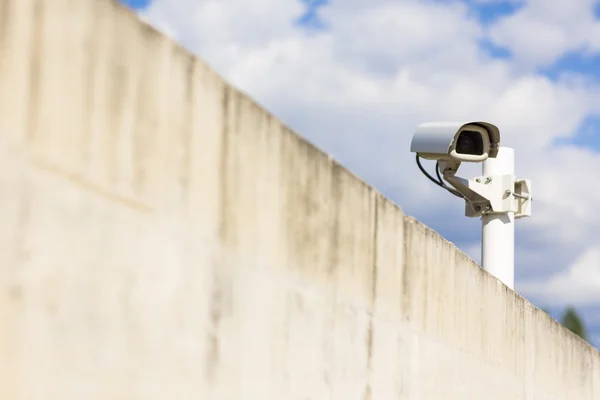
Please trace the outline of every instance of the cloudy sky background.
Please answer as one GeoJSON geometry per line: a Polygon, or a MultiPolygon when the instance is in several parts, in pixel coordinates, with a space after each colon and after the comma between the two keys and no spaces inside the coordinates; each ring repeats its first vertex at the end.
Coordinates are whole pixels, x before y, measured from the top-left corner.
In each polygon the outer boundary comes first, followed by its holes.
{"type": "MultiPolygon", "coordinates": [[[[137,10],[141,17],[201,57],[236,87],[250,95],[295,130],[332,155],[403,208],[445,236],[478,261],[480,257],[480,220],[464,218],[463,201],[443,192],[420,175],[409,148],[412,133],[419,123],[431,120],[488,120],[500,126],[503,145],[515,148],[517,176],[533,180],[535,203],[532,218],[517,221],[516,290],[540,307],[548,308],[556,318],[567,305],[575,305],[583,314],[596,346],[600,345],[600,213],[594,209],[600,205],[600,39],[600,0],[302,0],[121,0],[137,10]]],[[[478,166],[460,167],[463,176],[480,174],[478,166]]]]}

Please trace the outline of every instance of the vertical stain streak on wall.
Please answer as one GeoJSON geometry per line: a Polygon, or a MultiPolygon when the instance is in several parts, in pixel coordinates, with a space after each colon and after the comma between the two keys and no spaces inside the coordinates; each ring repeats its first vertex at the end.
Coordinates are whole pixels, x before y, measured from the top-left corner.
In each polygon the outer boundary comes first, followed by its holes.
{"type": "Polygon", "coordinates": [[[10,26],[11,4],[9,1],[2,1],[0,4],[0,57],[5,54],[6,48],[5,49],[6,42],[9,32],[10,26]]]}
{"type": "MultiPolygon", "coordinates": [[[[232,198],[234,193],[233,189],[236,183],[235,174],[235,162],[236,156],[232,142],[236,126],[232,126],[232,121],[234,117],[231,112],[232,105],[234,98],[229,87],[225,87],[224,91],[222,108],[223,112],[223,125],[221,137],[221,151],[219,172],[220,176],[219,180],[220,190],[220,215],[219,236],[222,243],[226,246],[235,244],[235,233],[231,228],[235,226],[235,218],[236,200],[232,198]]],[[[244,199],[236,199],[240,201],[244,199]]]]}
{"type": "Polygon", "coordinates": [[[87,171],[90,167],[91,161],[93,156],[92,149],[93,143],[91,139],[94,135],[95,128],[98,123],[97,114],[99,106],[96,102],[96,98],[98,94],[96,88],[98,84],[99,73],[102,69],[97,67],[102,59],[98,54],[100,46],[95,45],[96,38],[95,31],[106,29],[106,24],[111,25],[112,19],[108,18],[103,18],[102,8],[97,18],[90,17],[90,22],[91,26],[86,33],[84,50],[82,51],[86,52],[86,75],[87,81],[82,83],[84,90],[83,109],[85,112],[82,125],[84,131],[79,135],[80,145],[79,150],[83,161],[81,168],[87,171]]]}
{"type": "MultiPolygon", "coordinates": [[[[123,129],[125,120],[130,110],[127,103],[130,101],[130,92],[129,88],[133,80],[134,83],[140,72],[133,71],[130,65],[131,59],[127,54],[127,43],[126,39],[120,38],[115,38],[109,45],[111,51],[109,53],[111,57],[115,59],[113,66],[108,72],[108,76],[104,76],[100,84],[106,84],[110,82],[108,90],[110,99],[106,105],[98,105],[101,107],[107,107],[107,113],[113,117],[103,125],[104,129],[100,132],[103,151],[101,157],[106,164],[107,174],[106,181],[112,185],[117,185],[122,175],[122,167],[119,157],[120,149],[126,141],[126,133],[123,129]]],[[[157,115],[160,111],[158,110],[147,110],[157,115]]]]}
{"type": "Polygon", "coordinates": [[[341,167],[336,163],[332,161],[331,174],[330,194],[331,204],[331,225],[328,227],[331,234],[329,249],[330,253],[329,260],[327,267],[326,274],[331,277],[335,277],[339,262],[340,234],[340,209],[339,205],[342,200],[342,195],[341,188],[343,184],[342,180],[341,167]]]}
{"type": "Polygon", "coordinates": [[[156,115],[155,111],[149,108],[146,103],[150,94],[148,91],[148,86],[154,83],[151,81],[146,83],[146,79],[140,79],[136,87],[137,94],[136,111],[136,119],[135,129],[133,133],[133,167],[134,171],[132,184],[134,191],[137,195],[144,195],[144,183],[146,179],[144,165],[144,154],[145,150],[144,142],[144,138],[152,134],[156,127],[155,119],[156,115]]]}
{"type": "MultiPolygon", "coordinates": [[[[167,94],[164,90],[168,81],[169,63],[170,57],[165,57],[169,52],[171,44],[162,40],[154,30],[142,24],[142,29],[134,34],[143,44],[137,65],[140,78],[137,85],[137,98],[136,127],[133,141],[135,174],[134,179],[134,186],[137,194],[155,201],[159,200],[161,193],[155,186],[163,180],[164,166],[163,162],[164,154],[161,149],[160,139],[163,119],[166,113],[160,108],[167,94]]],[[[122,28],[124,32],[128,32],[125,19],[122,20],[122,28]]]]}
{"type": "Polygon", "coordinates": [[[220,324],[222,317],[224,303],[222,288],[223,281],[220,277],[221,272],[218,270],[214,272],[210,299],[210,314],[208,340],[208,347],[206,359],[204,364],[204,368],[208,382],[214,385],[215,376],[220,354],[219,348],[220,344],[219,339],[220,324]]]}
{"type": "MultiPolygon", "coordinates": [[[[220,147],[220,164],[218,168],[218,185],[219,191],[218,210],[219,214],[218,223],[218,241],[226,247],[230,242],[231,237],[228,228],[232,222],[230,213],[232,208],[230,203],[231,189],[229,183],[232,169],[229,163],[232,158],[230,145],[231,135],[230,90],[226,85],[223,89],[222,103],[220,106],[222,114],[222,129],[220,135],[221,140],[220,147]]],[[[221,287],[221,271],[225,266],[220,264],[215,270],[211,271],[209,288],[210,292],[209,300],[209,328],[207,349],[204,364],[204,369],[207,381],[211,384],[215,383],[220,353],[219,348],[219,330],[223,305],[221,287]]],[[[206,174],[211,171],[194,171],[193,173],[206,174]]]]}
{"type": "MultiPolygon", "coordinates": [[[[410,290],[410,277],[409,273],[411,266],[414,267],[415,260],[411,258],[412,253],[411,250],[411,243],[410,238],[412,237],[406,233],[410,231],[409,229],[411,222],[410,218],[405,217],[403,220],[403,226],[404,238],[403,242],[404,246],[404,255],[402,269],[402,295],[401,297],[403,314],[405,321],[410,321],[411,317],[410,290]]],[[[421,266],[421,264],[417,261],[417,265],[421,266]]]]}
{"type": "Polygon", "coordinates": [[[367,347],[367,383],[365,389],[364,400],[372,400],[372,394],[373,365],[374,341],[374,322],[376,307],[377,296],[378,274],[378,252],[377,248],[378,238],[378,195],[374,193],[371,193],[374,202],[373,213],[373,221],[374,225],[373,229],[372,252],[372,261],[371,266],[372,270],[371,285],[371,301],[370,301],[373,312],[369,317],[366,345],[367,347]]]}
{"type": "Polygon", "coordinates": [[[197,66],[194,58],[186,54],[182,54],[181,50],[175,48],[180,57],[184,57],[186,70],[185,77],[183,100],[184,105],[181,110],[184,116],[182,118],[183,123],[180,129],[181,133],[181,145],[178,154],[178,176],[179,186],[181,191],[180,196],[182,207],[186,211],[189,207],[189,201],[190,179],[192,164],[191,160],[192,154],[192,137],[193,131],[192,118],[194,99],[194,88],[195,86],[197,66]]]}
{"type": "MultiPolygon", "coordinates": [[[[219,208],[220,215],[218,235],[220,244],[226,248],[235,248],[236,243],[235,232],[231,228],[235,226],[235,204],[234,193],[236,182],[234,178],[236,173],[235,164],[236,152],[232,145],[237,126],[231,122],[237,117],[231,113],[232,104],[235,100],[230,88],[226,86],[223,88],[222,109],[223,122],[221,136],[221,150],[219,172],[220,203],[219,208]]],[[[220,361],[220,348],[219,333],[225,305],[223,297],[227,295],[224,291],[231,283],[227,281],[228,277],[224,276],[225,265],[219,265],[212,272],[210,287],[209,307],[210,311],[210,330],[208,336],[208,348],[204,368],[209,383],[214,383],[217,367],[220,361]]],[[[200,173],[207,173],[210,171],[200,171],[200,173]]]]}
{"type": "MultiPolygon", "coordinates": [[[[29,113],[27,132],[27,136],[32,145],[36,138],[39,127],[38,124],[42,117],[40,108],[42,107],[41,102],[40,91],[42,87],[43,46],[44,42],[44,30],[45,28],[43,0],[33,0],[34,4],[33,8],[32,25],[33,33],[31,39],[32,43],[29,64],[30,83],[29,88],[29,113]]],[[[4,1],[4,3],[10,3],[10,1],[4,1]]]]}

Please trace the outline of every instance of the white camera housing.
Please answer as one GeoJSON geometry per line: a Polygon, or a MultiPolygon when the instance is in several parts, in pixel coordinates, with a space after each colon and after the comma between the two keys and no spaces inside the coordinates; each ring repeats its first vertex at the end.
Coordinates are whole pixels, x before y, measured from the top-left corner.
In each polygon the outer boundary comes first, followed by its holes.
{"type": "Polygon", "coordinates": [[[497,126],[486,122],[477,121],[464,123],[456,122],[432,122],[424,123],[418,126],[413,136],[410,151],[416,153],[423,159],[462,162],[484,162],[488,157],[495,158],[498,152],[500,140],[500,134],[497,126]]]}

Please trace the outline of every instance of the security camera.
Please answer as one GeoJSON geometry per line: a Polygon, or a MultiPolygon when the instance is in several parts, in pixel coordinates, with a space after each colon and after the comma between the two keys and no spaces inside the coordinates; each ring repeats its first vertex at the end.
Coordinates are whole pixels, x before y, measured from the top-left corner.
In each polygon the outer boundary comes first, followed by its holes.
{"type": "Polygon", "coordinates": [[[456,176],[457,171],[462,162],[483,162],[489,158],[498,160],[500,137],[499,129],[495,125],[485,122],[450,123],[436,122],[429,122],[418,126],[411,143],[411,152],[416,153],[416,163],[423,174],[434,183],[454,195],[466,201],[466,215],[470,217],[481,216],[485,214],[496,213],[515,212],[515,218],[530,216],[531,211],[531,185],[529,180],[516,180],[515,176],[511,174],[489,175],[466,179],[456,176]],[[421,164],[420,158],[436,160],[435,177],[428,173],[421,164]]]}
{"type": "Polygon", "coordinates": [[[418,126],[413,136],[410,151],[415,153],[422,158],[432,160],[456,162],[484,162],[488,157],[495,158],[498,152],[500,139],[499,129],[495,125],[485,122],[450,123],[446,122],[428,122],[418,126]]]}
{"type": "Polygon", "coordinates": [[[456,196],[472,202],[481,201],[481,197],[468,187],[467,181],[455,175],[462,162],[483,162],[488,158],[495,158],[498,154],[500,139],[500,133],[498,127],[490,123],[478,121],[479,122],[432,122],[424,123],[418,126],[413,136],[410,151],[416,153],[416,163],[423,174],[435,184],[445,189],[456,196]],[[420,158],[438,161],[435,168],[436,178],[429,174],[422,166],[420,158]],[[444,181],[450,183],[453,187],[449,187],[444,181]]]}

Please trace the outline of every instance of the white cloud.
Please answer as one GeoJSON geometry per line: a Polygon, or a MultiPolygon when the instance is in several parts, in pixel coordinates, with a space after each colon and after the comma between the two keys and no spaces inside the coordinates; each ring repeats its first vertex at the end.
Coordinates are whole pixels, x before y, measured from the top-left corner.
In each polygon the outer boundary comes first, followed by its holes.
{"type": "Polygon", "coordinates": [[[576,306],[580,306],[597,305],[600,301],[600,246],[595,246],[590,248],[579,258],[566,269],[550,277],[547,281],[533,282],[521,286],[521,290],[524,290],[542,301],[549,306],[561,306],[567,303],[576,306]]]}
{"type": "MultiPolygon", "coordinates": [[[[591,44],[589,33],[596,28],[590,13],[592,2],[576,0],[529,0],[523,9],[492,26],[491,35],[500,43],[509,46],[516,54],[516,60],[494,60],[478,45],[487,33],[464,3],[408,0],[334,1],[319,13],[329,29],[310,33],[292,24],[304,12],[299,2],[274,0],[155,0],[143,16],[158,26],[171,30],[173,36],[197,53],[232,83],[255,98],[303,135],[335,156],[369,182],[386,190],[392,198],[410,212],[424,212],[444,206],[449,207],[460,217],[463,212],[460,202],[442,203],[443,194],[421,177],[408,150],[410,137],[416,125],[426,120],[490,119],[501,127],[504,144],[517,148],[517,174],[534,179],[535,198],[534,217],[526,222],[526,231],[549,245],[540,252],[582,251],[589,248],[591,253],[578,261],[577,268],[550,278],[578,287],[572,275],[594,274],[595,249],[599,241],[591,235],[600,224],[600,218],[593,210],[600,201],[600,191],[595,191],[589,182],[600,181],[600,157],[589,150],[552,146],[555,139],[574,135],[585,117],[599,110],[598,85],[592,80],[578,76],[566,76],[558,82],[526,71],[524,64],[536,65],[549,62],[568,50],[591,44]]],[[[569,298],[560,284],[548,284],[546,292],[569,298]]],[[[537,297],[540,293],[525,282],[519,286],[537,297]]],[[[587,282],[600,294],[600,282],[591,278],[587,282]]],[[[466,249],[475,255],[476,247],[466,249]]]]}
{"type": "Polygon", "coordinates": [[[529,68],[550,65],[568,52],[581,50],[596,51],[600,49],[600,40],[598,35],[600,27],[594,16],[593,9],[598,0],[526,0],[524,6],[515,13],[500,19],[490,30],[490,38],[497,44],[511,50],[518,62],[529,68]]]}

